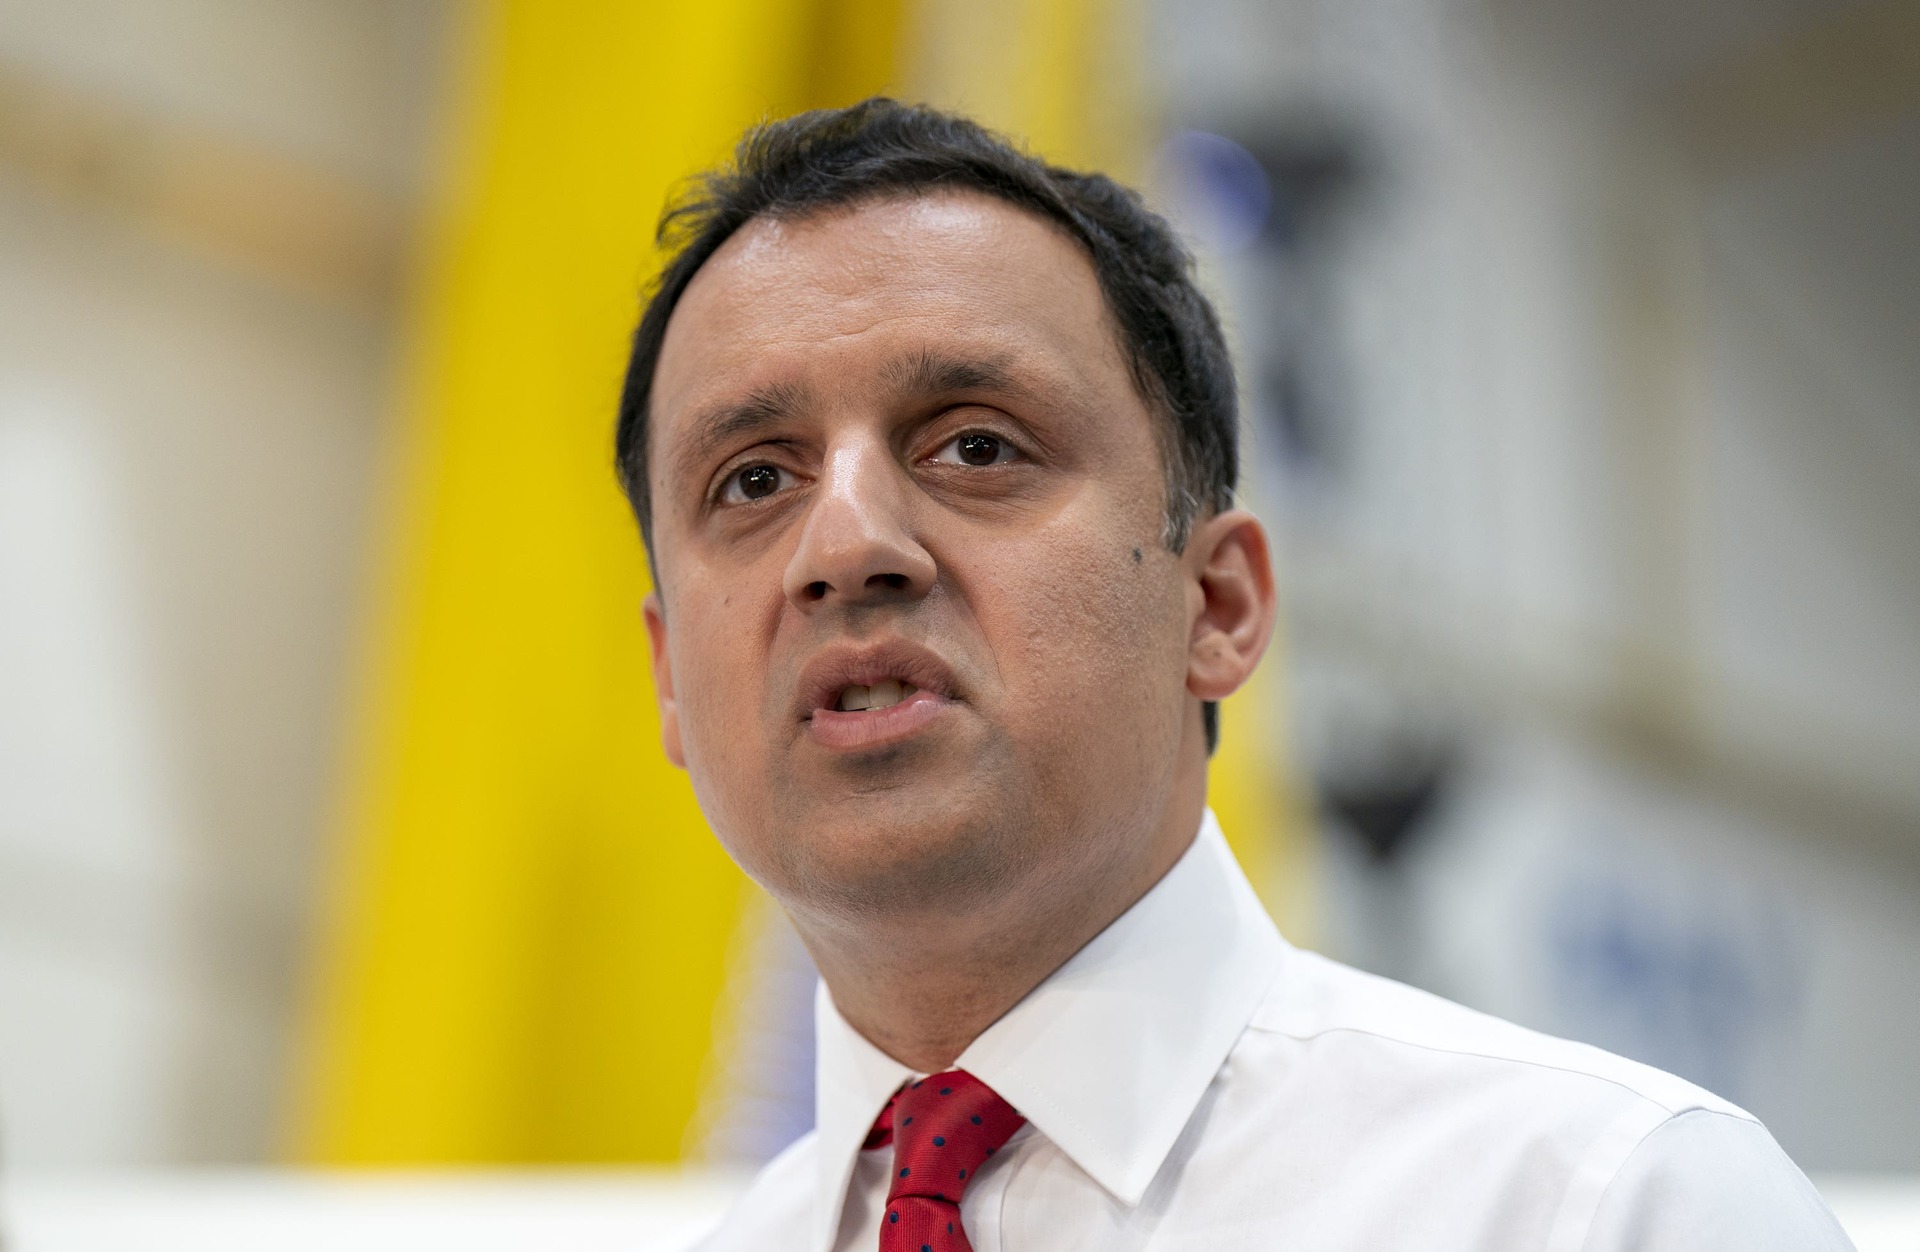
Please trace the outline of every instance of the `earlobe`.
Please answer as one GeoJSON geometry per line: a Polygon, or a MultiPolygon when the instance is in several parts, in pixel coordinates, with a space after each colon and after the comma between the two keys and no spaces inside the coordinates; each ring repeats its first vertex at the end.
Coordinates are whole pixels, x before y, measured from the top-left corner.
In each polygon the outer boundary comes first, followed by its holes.
{"type": "Polygon", "coordinates": [[[685,769],[686,765],[681,739],[668,648],[668,629],[658,592],[647,594],[643,606],[643,614],[649,638],[653,679],[661,726],[663,748],[668,759],[678,768],[685,769]]]}
{"type": "Polygon", "coordinates": [[[1187,689],[1200,700],[1217,701],[1226,698],[1251,676],[1268,646],[1277,614],[1277,597],[1265,530],[1251,513],[1236,509],[1213,516],[1194,530],[1186,555],[1197,592],[1197,610],[1190,633],[1187,689]]]}

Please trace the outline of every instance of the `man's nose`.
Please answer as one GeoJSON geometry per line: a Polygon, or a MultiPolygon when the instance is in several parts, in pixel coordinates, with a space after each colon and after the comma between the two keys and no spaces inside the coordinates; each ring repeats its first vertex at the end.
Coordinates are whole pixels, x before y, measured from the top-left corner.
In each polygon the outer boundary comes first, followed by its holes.
{"type": "Polygon", "coordinates": [[[809,507],[799,542],[784,574],[784,590],[790,602],[805,612],[829,605],[915,600],[931,591],[937,573],[934,560],[915,538],[909,515],[912,491],[890,449],[866,443],[832,450],[809,507]]]}

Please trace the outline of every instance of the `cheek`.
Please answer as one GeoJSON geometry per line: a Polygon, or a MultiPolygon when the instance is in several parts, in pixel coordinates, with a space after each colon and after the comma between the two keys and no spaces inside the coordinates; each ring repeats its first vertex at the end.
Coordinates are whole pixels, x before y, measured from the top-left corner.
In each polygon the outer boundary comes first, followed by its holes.
{"type": "Polygon", "coordinates": [[[745,630],[736,597],[706,591],[683,597],[683,604],[701,607],[677,620],[673,658],[681,736],[690,776],[708,818],[718,831],[735,825],[721,801],[755,800],[739,793],[753,790],[764,771],[755,756],[761,737],[741,732],[759,725],[765,686],[766,649],[745,630]]]}
{"type": "Polygon", "coordinates": [[[1074,739],[1152,739],[1155,722],[1177,721],[1185,678],[1182,596],[1162,553],[1140,564],[1131,559],[1134,542],[1068,531],[1038,534],[1016,559],[1022,576],[1005,582],[989,627],[1007,684],[1012,717],[1040,722],[1042,731],[1074,739]]]}

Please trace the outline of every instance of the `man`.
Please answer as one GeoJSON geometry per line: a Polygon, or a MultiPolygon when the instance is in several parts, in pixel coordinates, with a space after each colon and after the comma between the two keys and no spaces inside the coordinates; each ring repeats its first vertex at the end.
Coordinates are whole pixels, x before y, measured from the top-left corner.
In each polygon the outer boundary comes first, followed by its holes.
{"type": "Polygon", "coordinates": [[[761,127],[662,227],[675,253],[637,330],[618,429],[618,463],[648,543],[658,589],[645,606],[665,740],[729,853],[785,907],[819,967],[817,1128],[768,1166],[706,1247],[718,1250],[1387,1249],[1846,1248],[1847,1242],[1807,1182],[1749,1115],[1680,1080],[1579,1045],[1548,1039],[1287,947],[1257,904],[1204,804],[1216,703],[1249,677],[1267,644],[1277,604],[1264,532],[1234,501],[1237,414],[1221,330],[1168,226],[1108,179],[1050,168],[963,120],[883,100],[761,127]]]}

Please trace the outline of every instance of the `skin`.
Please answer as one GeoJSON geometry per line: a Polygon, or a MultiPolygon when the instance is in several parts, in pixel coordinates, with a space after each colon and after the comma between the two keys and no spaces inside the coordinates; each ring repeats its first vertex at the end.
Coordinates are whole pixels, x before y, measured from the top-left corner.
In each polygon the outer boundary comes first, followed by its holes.
{"type": "Polygon", "coordinates": [[[1272,632],[1276,604],[1265,533],[1239,509],[1200,519],[1182,553],[1164,547],[1165,487],[1156,416],[1136,390],[1089,260],[1073,240],[1040,217],[982,194],[945,193],[881,200],[791,221],[757,219],[738,232],[698,273],[672,315],[654,379],[649,450],[658,590],[645,607],[666,752],[689,772],[705,813],[728,852],[787,909],[846,1020],[883,1051],[917,1070],[935,1072],[1157,882],[1192,842],[1205,803],[1206,752],[1199,704],[1226,697],[1252,673],[1272,632]],[[818,713],[807,693],[822,664],[901,670],[909,657],[930,690],[886,713],[818,713]]]}

